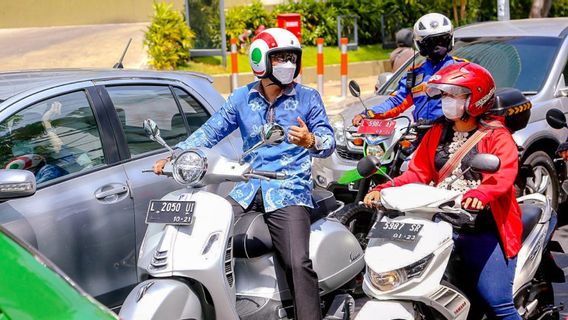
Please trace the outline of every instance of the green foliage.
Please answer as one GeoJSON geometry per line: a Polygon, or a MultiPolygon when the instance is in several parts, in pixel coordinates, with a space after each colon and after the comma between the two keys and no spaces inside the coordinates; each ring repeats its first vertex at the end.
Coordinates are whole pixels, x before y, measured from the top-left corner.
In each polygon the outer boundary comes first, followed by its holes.
{"type": "Polygon", "coordinates": [[[219,0],[189,0],[189,12],[190,18],[189,18],[191,30],[195,32],[195,41],[194,48],[220,48],[221,46],[220,24],[219,7],[219,0]]]}
{"type": "Polygon", "coordinates": [[[302,43],[306,45],[315,45],[317,38],[322,37],[326,45],[333,45],[337,43],[337,23],[336,18],[339,13],[336,7],[332,6],[322,1],[312,0],[304,0],[296,3],[290,0],[290,2],[278,5],[273,9],[272,13],[275,20],[277,19],[277,15],[283,13],[298,13],[301,15],[302,33],[302,43]]]}
{"type": "Polygon", "coordinates": [[[150,65],[155,68],[161,70],[172,70],[187,65],[189,58],[189,50],[193,45],[193,41],[195,34],[188,28],[182,15],[178,12],[172,9],[172,4],[160,3],[154,2],[154,16],[151,24],[148,28],[145,34],[144,45],[148,46],[148,54],[150,57],[150,65]]]}
{"type": "MultiPolygon", "coordinates": [[[[275,22],[272,16],[264,7],[260,0],[253,0],[252,5],[238,6],[234,7],[228,10],[226,17],[226,30],[227,38],[229,39],[233,38],[238,40],[238,36],[246,30],[253,32],[259,27],[263,25],[267,28],[274,26],[275,22]]],[[[252,37],[249,37],[248,41],[249,43],[252,37]]]]}

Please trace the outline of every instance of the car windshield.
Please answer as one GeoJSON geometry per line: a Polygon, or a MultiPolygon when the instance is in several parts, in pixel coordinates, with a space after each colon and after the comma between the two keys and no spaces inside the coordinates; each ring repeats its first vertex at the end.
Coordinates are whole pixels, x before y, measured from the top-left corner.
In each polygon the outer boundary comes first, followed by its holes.
{"type": "MultiPolygon", "coordinates": [[[[497,88],[509,87],[516,88],[527,94],[535,94],[542,88],[552,66],[562,40],[555,37],[507,37],[495,38],[482,37],[478,38],[457,38],[455,48],[450,54],[479,64],[488,69],[494,77],[497,88]]],[[[405,70],[411,65],[412,61],[408,61],[407,65],[403,68],[380,90],[380,94],[388,94],[397,89],[398,83],[404,74],[401,70],[405,70]]],[[[424,57],[418,56],[415,64],[423,62],[424,57]]]]}

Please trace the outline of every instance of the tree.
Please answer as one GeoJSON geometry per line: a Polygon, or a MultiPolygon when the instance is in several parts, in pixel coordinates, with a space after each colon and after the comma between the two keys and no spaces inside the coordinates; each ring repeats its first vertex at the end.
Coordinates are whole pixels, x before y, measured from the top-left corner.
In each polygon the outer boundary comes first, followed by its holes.
{"type": "Polygon", "coordinates": [[[550,9],[552,5],[552,0],[534,0],[531,9],[529,16],[529,18],[534,18],[547,17],[549,13],[550,9]]]}

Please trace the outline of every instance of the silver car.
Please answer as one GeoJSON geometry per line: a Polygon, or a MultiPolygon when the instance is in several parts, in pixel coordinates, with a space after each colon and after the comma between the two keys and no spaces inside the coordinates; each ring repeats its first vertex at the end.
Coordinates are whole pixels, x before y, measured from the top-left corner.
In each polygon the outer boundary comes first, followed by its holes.
{"type": "MultiPolygon", "coordinates": [[[[532,165],[534,176],[528,178],[525,192],[537,191],[546,194],[553,202],[554,206],[566,199],[566,194],[560,189],[560,181],[566,178],[566,168],[553,162],[555,151],[560,142],[565,141],[568,131],[551,129],[545,121],[546,112],[553,107],[568,113],[568,64],[568,18],[551,18],[549,19],[530,19],[479,23],[460,28],[455,31],[456,45],[451,54],[479,64],[488,69],[494,77],[498,88],[512,87],[520,90],[530,99],[533,105],[528,126],[514,134],[514,138],[518,145],[522,147],[522,163],[532,165]]],[[[315,159],[313,170],[314,180],[318,186],[334,191],[338,199],[347,201],[354,196],[353,190],[337,183],[344,171],[354,168],[358,160],[364,156],[362,148],[353,144],[353,138],[346,129],[350,126],[352,117],[364,109],[360,104],[356,102],[347,106],[343,112],[331,120],[336,135],[337,149],[331,157],[324,159],[315,159]]],[[[412,63],[412,59],[390,77],[381,74],[382,79],[388,79],[380,88],[377,96],[370,97],[365,103],[369,107],[380,103],[387,99],[389,94],[395,91],[401,78],[412,63]]],[[[420,63],[423,58],[417,55],[416,64],[420,63]]]]}
{"type": "MultiPolygon", "coordinates": [[[[151,173],[141,173],[145,169],[151,169],[155,161],[166,156],[166,150],[145,136],[141,121],[150,117],[162,128],[162,136],[171,145],[181,141],[198,128],[224,103],[224,99],[213,87],[207,76],[192,73],[114,70],[72,70],[68,71],[41,71],[0,73],[0,167],[5,168],[19,168],[33,171],[38,182],[37,193],[31,197],[0,202],[0,224],[44,254],[91,295],[111,308],[120,304],[139,280],[136,265],[137,254],[146,229],[145,218],[148,202],[180,187],[173,180],[160,178],[151,173]]],[[[239,135],[235,133],[216,146],[217,152],[234,159],[242,145],[239,135]]]]}

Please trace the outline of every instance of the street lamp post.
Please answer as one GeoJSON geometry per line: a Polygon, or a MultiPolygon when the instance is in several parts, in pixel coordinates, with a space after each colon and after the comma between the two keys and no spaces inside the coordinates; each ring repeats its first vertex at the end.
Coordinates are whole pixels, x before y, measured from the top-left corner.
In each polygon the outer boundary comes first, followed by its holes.
{"type": "Polygon", "coordinates": [[[510,1],[508,0],[497,0],[497,10],[498,20],[501,21],[505,21],[510,20],[510,1]]]}

